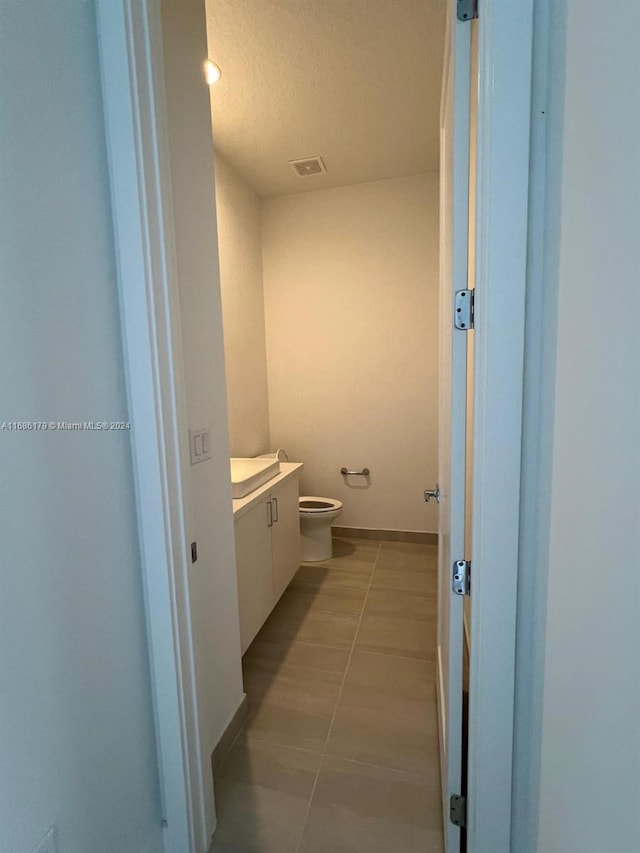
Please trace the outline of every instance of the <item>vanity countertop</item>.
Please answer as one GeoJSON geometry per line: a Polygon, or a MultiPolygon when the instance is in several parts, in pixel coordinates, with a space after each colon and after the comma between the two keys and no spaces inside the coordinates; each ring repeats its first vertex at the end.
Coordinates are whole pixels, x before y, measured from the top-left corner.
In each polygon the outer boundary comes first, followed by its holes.
{"type": "Polygon", "coordinates": [[[300,473],[304,467],[303,463],[280,462],[280,473],[244,497],[232,500],[234,520],[242,516],[256,503],[265,495],[274,489],[279,487],[283,482],[300,473]]]}

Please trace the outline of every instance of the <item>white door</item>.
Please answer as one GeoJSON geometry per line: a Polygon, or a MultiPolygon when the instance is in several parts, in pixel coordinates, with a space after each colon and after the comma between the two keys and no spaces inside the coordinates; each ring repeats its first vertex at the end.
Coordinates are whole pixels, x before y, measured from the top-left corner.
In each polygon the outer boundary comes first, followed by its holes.
{"type": "Polygon", "coordinates": [[[449,1],[441,109],[440,264],[440,399],[439,432],[439,482],[441,493],[439,520],[438,678],[439,722],[445,846],[447,853],[460,853],[460,829],[449,820],[450,796],[461,794],[462,744],[463,597],[452,592],[452,566],[455,561],[464,559],[467,347],[467,333],[454,327],[455,293],[467,289],[469,182],[469,145],[470,23],[457,21],[455,0],[449,1]]]}

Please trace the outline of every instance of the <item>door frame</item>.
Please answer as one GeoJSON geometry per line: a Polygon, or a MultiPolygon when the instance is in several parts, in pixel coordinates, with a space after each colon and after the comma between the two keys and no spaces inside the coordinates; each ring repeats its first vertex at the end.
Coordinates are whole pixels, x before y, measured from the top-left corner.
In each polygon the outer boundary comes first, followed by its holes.
{"type": "Polygon", "coordinates": [[[516,625],[524,373],[525,301],[527,274],[530,134],[532,86],[533,0],[485,0],[480,4],[478,54],[478,74],[475,323],[472,525],[472,595],[467,816],[468,853],[509,853],[511,848],[512,774],[514,719],[516,625]]]}
{"type": "MultiPolygon", "coordinates": [[[[187,476],[182,358],[165,106],[160,0],[96,0],[101,66],[123,336],[130,414],[135,426],[131,436],[144,579],[166,853],[199,853],[207,849],[213,807],[202,761],[195,666],[188,593],[187,476]]],[[[480,4],[477,205],[473,500],[473,615],[471,629],[468,790],[468,853],[510,853],[511,821],[515,636],[521,460],[524,337],[527,242],[533,0],[485,0],[480,4]]]]}
{"type": "Polygon", "coordinates": [[[164,853],[206,853],[215,823],[211,767],[203,758],[189,589],[188,441],[175,244],[164,78],[160,0],[96,0],[97,28],[117,270],[119,301],[129,413],[132,424],[131,445],[144,592],[158,767],[164,853]]]}
{"type": "Polygon", "coordinates": [[[467,439],[467,385],[469,340],[467,333],[455,329],[453,319],[454,302],[453,293],[469,287],[469,260],[471,56],[471,23],[457,20],[454,1],[448,3],[439,119],[440,137],[439,363],[438,464],[441,495],[438,529],[438,634],[436,664],[436,682],[444,845],[445,853],[458,853],[461,845],[461,828],[449,820],[450,796],[463,794],[463,708],[464,600],[451,591],[452,562],[465,558],[467,439]]]}

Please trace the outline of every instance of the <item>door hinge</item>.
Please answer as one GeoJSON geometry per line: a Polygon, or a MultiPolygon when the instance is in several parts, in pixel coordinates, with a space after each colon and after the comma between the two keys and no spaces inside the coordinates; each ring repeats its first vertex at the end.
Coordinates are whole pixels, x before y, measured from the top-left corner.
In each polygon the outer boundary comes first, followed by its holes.
{"type": "Polygon", "coordinates": [[[478,0],[457,0],[457,18],[461,21],[467,21],[473,19],[478,18],[478,0]]]}
{"type": "Polygon", "coordinates": [[[466,331],[474,327],[474,290],[467,289],[455,292],[454,307],[454,318],[455,328],[461,330],[466,331]]]}
{"type": "Polygon", "coordinates": [[[450,821],[455,825],[459,827],[466,827],[466,797],[458,795],[451,795],[450,800],[450,821]]]}
{"type": "Polygon", "coordinates": [[[470,596],[471,588],[471,561],[460,560],[453,563],[452,574],[452,590],[455,594],[463,596],[470,596]]]}

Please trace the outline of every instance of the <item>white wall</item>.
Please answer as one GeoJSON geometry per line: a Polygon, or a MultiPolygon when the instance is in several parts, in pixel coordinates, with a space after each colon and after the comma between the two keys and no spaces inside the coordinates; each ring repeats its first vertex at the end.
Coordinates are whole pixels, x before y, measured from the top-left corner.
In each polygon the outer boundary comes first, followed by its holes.
{"type": "Polygon", "coordinates": [[[580,850],[584,853],[632,853],[640,848],[640,685],[637,653],[640,635],[638,628],[640,529],[640,389],[637,372],[637,320],[640,310],[640,157],[640,98],[637,83],[640,72],[640,7],[629,8],[624,16],[591,0],[585,4],[568,3],[562,181],[555,417],[543,721],[539,847],[546,851],[580,850]]]}
{"type": "Polygon", "coordinates": [[[640,683],[637,653],[639,644],[640,460],[640,388],[637,375],[637,320],[640,304],[637,282],[640,268],[640,98],[637,85],[640,68],[640,10],[636,5],[621,15],[615,8],[591,1],[551,4],[546,197],[545,294],[530,296],[534,316],[541,318],[540,329],[528,328],[541,344],[541,368],[528,363],[529,387],[539,382],[538,405],[529,409],[529,460],[536,463],[525,470],[525,489],[533,483],[539,500],[527,502],[531,517],[525,518],[525,534],[537,561],[523,564],[529,575],[522,582],[537,624],[531,624],[521,646],[534,642],[519,673],[534,685],[529,702],[519,701],[519,738],[529,751],[518,749],[520,799],[540,800],[538,815],[516,814],[525,833],[514,832],[514,851],[605,853],[635,853],[640,847],[640,683]],[[543,329],[555,329],[555,341],[549,341],[543,329]],[[531,437],[541,435],[536,448],[531,437]],[[528,734],[522,726],[531,719],[528,734]]]}
{"type": "Polygon", "coordinates": [[[272,445],[286,447],[292,459],[305,463],[302,492],[342,499],[345,508],[338,524],[367,528],[431,531],[437,530],[437,507],[424,505],[421,492],[437,480],[438,177],[430,173],[264,200],[263,205],[263,254],[272,445]],[[348,487],[339,472],[341,467],[372,469],[369,489],[360,478],[350,478],[348,487]]]}
{"type": "Polygon", "coordinates": [[[258,198],[222,156],[216,154],[215,173],[221,293],[224,324],[224,340],[229,419],[230,446],[231,456],[250,457],[269,450],[269,418],[262,261],[261,210],[258,198]]]}
{"type": "MultiPolygon", "coordinates": [[[[58,823],[60,853],[158,853],[163,848],[129,440],[127,432],[0,431],[0,436],[2,561],[0,573],[0,849],[9,853],[29,853],[51,825],[58,823]]],[[[0,4],[0,251],[2,258],[2,307],[0,311],[1,421],[127,420],[94,9],[91,0],[61,0],[54,4],[25,0],[9,0],[0,4]]]]}
{"type": "Polygon", "coordinates": [[[198,558],[190,573],[192,613],[206,761],[243,698],[231,494],[220,289],[217,257],[213,154],[208,91],[202,75],[202,62],[207,53],[204,7],[199,3],[184,3],[180,0],[163,0],[162,5],[170,150],[187,410],[190,428],[210,427],[213,458],[195,466],[187,466],[190,474],[190,511],[191,537],[198,542],[198,558]]]}

